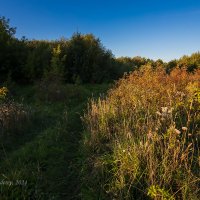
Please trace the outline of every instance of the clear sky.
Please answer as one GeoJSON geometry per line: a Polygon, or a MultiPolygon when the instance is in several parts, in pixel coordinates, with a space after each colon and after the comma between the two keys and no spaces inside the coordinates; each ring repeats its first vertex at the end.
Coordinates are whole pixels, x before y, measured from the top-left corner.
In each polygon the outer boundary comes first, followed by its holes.
{"type": "Polygon", "coordinates": [[[154,59],[162,58],[166,61],[180,57],[185,54],[190,54],[200,50],[200,0],[0,0],[0,15],[9,18],[11,26],[17,27],[17,32],[16,36],[20,38],[25,35],[28,39],[58,39],[61,37],[70,38],[73,33],[77,31],[84,33],[92,33],[101,40],[105,47],[111,50],[116,57],[123,56],[142,56],[154,59]]]}

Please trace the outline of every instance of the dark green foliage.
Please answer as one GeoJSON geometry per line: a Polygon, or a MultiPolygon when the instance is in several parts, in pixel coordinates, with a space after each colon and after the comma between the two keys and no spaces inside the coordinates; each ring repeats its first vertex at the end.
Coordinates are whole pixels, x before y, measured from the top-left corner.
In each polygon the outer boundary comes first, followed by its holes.
{"type": "Polygon", "coordinates": [[[128,70],[133,70],[138,69],[142,66],[147,64],[148,63],[154,63],[154,61],[149,59],[143,58],[139,56],[137,56],[132,58],[128,57],[121,57],[117,59],[118,62],[124,65],[123,66],[123,67],[126,66],[127,70],[130,69],[128,70]]]}
{"type": "Polygon", "coordinates": [[[196,52],[198,53],[195,53],[190,56],[184,56],[181,58],[180,59],[178,62],[178,67],[182,68],[186,68],[188,72],[192,72],[197,69],[200,68],[200,52],[196,52]]]}
{"type": "Polygon", "coordinates": [[[23,82],[24,77],[23,70],[23,66],[25,65],[27,54],[27,47],[25,43],[25,39],[19,40],[14,37],[17,28],[13,28],[9,26],[9,20],[4,17],[0,17],[0,68],[0,82],[4,81],[7,79],[8,75],[14,80],[18,80],[18,82],[23,82]]]}
{"type": "Polygon", "coordinates": [[[50,65],[51,56],[51,52],[52,50],[50,46],[50,43],[46,41],[26,41],[27,54],[25,64],[23,71],[25,76],[26,81],[32,82],[38,80],[42,78],[44,70],[50,65]]]}
{"type": "Polygon", "coordinates": [[[175,60],[171,60],[173,61],[168,62],[166,66],[166,72],[169,73],[177,66],[177,61],[175,60]]]}
{"type": "Polygon", "coordinates": [[[11,67],[11,59],[9,58],[13,57],[13,47],[15,44],[14,36],[15,32],[15,28],[10,28],[9,25],[9,20],[8,20],[4,17],[0,17],[0,53],[0,71],[1,79],[7,72],[8,74],[8,69],[11,70],[10,65],[11,67]]]}
{"type": "Polygon", "coordinates": [[[87,106],[87,102],[88,98],[97,96],[108,89],[108,85],[92,85],[78,86],[70,84],[62,85],[67,95],[63,101],[55,102],[54,103],[41,101],[37,98],[36,92],[34,86],[19,86],[15,87],[16,94],[15,98],[17,102],[20,99],[24,99],[24,103],[26,103],[35,111],[34,118],[31,119],[29,129],[26,128],[27,124],[21,123],[24,127],[23,133],[8,135],[0,140],[0,165],[1,169],[0,176],[0,199],[39,199],[43,200],[50,199],[60,200],[65,199],[81,199],[81,190],[82,184],[81,176],[82,158],[79,151],[81,137],[83,129],[80,117],[87,106]],[[9,186],[8,180],[12,184],[9,186]]]}
{"type": "Polygon", "coordinates": [[[62,39],[58,41],[40,41],[34,40],[30,41],[25,39],[19,40],[14,37],[15,29],[9,27],[9,21],[2,17],[1,21],[2,43],[5,44],[1,46],[1,59],[0,57],[2,76],[5,77],[10,73],[13,80],[22,83],[30,83],[39,80],[45,76],[47,72],[51,71],[52,65],[58,65],[58,61],[62,66],[63,79],[67,82],[79,84],[82,83],[97,83],[108,82],[119,77],[122,73],[117,72],[115,61],[112,53],[104,48],[99,39],[95,38],[92,34],[88,34],[84,35],[79,33],[75,33],[70,40],[62,39]],[[60,51],[59,56],[56,58],[52,50],[59,45],[60,51]]]}
{"type": "Polygon", "coordinates": [[[58,41],[50,41],[28,40],[24,38],[20,40],[14,37],[15,29],[9,26],[9,20],[3,17],[0,20],[0,40],[1,44],[0,49],[0,66],[1,82],[6,80],[9,74],[11,79],[19,83],[31,83],[40,80],[50,72],[57,73],[52,71],[52,65],[62,65],[62,78],[67,82],[79,84],[84,83],[95,83],[110,82],[111,80],[119,78],[123,73],[118,70],[115,60],[112,54],[109,50],[105,49],[98,38],[91,34],[84,35],[79,33],[75,33],[70,40],[62,39],[58,41]],[[60,51],[58,58],[53,54],[53,49],[59,45],[60,51]]]}
{"type": "Polygon", "coordinates": [[[200,52],[195,53],[190,56],[184,56],[178,60],[175,60],[165,63],[161,60],[154,61],[150,59],[139,57],[127,57],[115,58],[112,53],[103,46],[100,40],[91,34],[87,34],[75,33],[69,40],[63,39],[53,41],[37,40],[27,40],[23,38],[20,40],[15,37],[16,29],[9,26],[9,21],[4,17],[0,17],[0,82],[5,82],[8,76],[15,82],[24,84],[36,82],[44,78],[48,74],[52,74],[52,65],[60,65],[62,69],[62,78],[65,82],[78,84],[87,83],[94,83],[111,82],[123,76],[125,72],[133,71],[147,65],[153,68],[165,67],[168,74],[174,67],[186,68],[188,72],[192,72],[200,66],[200,52]],[[53,49],[59,46],[60,50],[59,56],[57,58],[53,53],[53,49]]]}
{"type": "Polygon", "coordinates": [[[104,48],[100,42],[100,40],[95,38],[92,34],[83,35],[79,33],[75,33],[72,37],[68,44],[68,46],[65,51],[66,56],[65,65],[65,69],[67,80],[70,82],[75,82],[78,80],[77,79],[83,83],[100,83],[104,81],[109,81],[111,78],[112,68],[113,57],[112,53],[104,48]]]}

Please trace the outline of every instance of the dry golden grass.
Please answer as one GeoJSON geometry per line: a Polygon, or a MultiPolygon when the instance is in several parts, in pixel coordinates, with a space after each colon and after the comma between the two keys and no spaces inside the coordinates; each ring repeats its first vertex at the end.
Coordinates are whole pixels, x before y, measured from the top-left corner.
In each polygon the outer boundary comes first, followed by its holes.
{"type": "Polygon", "coordinates": [[[12,132],[18,132],[23,129],[24,126],[29,120],[31,112],[30,109],[26,108],[23,104],[17,103],[12,100],[8,97],[9,91],[7,88],[3,87],[4,88],[0,88],[0,131],[1,135],[5,133],[12,132]]]}
{"type": "Polygon", "coordinates": [[[93,178],[88,180],[88,184],[93,190],[98,191],[103,198],[124,199],[144,199],[148,198],[157,199],[199,199],[199,190],[200,178],[199,174],[200,160],[199,148],[200,136],[200,102],[198,97],[200,86],[200,69],[193,74],[189,74],[183,69],[175,69],[168,76],[163,69],[158,69],[154,70],[145,68],[126,76],[117,83],[114,88],[110,90],[106,99],[92,100],[84,117],[84,121],[87,127],[88,136],[85,140],[85,144],[88,154],[88,173],[92,174],[93,178]],[[92,184],[101,185],[101,189],[93,187],[92,184]]]}

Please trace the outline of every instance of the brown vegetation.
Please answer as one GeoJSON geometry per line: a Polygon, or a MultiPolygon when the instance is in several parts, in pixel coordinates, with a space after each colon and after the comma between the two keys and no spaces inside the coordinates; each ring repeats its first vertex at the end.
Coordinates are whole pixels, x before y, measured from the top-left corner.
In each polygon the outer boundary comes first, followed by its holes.
{"type": "Polygon", "coordinates": [[[84,117],[87,128],[88,135],[85,139],[87,162],[87,172],[91,178],[86,179],[87,185],[90,191],[93,190],[104,199],[144,199],[148,197],[155,199],[199,199],[199,187],[200,179],[199,175],[200,159],[199,149],[200,135],[200,102],[197,97],[199,92],[200,84],[200,70],[193,74],[189,74],[183,69],[175,69],[168,76],[163,69],[158,69],[154,70],[145,68],[122,78],[109,93],[107,98],[96,101],[91,101],[87,112],[84,117]]]}

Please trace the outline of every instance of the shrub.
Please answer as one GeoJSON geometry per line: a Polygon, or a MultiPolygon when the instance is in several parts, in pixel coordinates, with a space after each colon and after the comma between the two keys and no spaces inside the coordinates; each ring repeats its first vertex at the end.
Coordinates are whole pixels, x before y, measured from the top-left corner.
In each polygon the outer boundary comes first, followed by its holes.
{"type": "Polygon", "coordinates": [[[1,103],[5,100],[8,93],[8,89],[6,87],[2,87],[1,89],[0,87],[0,101],[1,103]]]}
{"type": "Polygon", "coordinates": [[[86,125],[86,132],[84,142],[86,161],[87,167],[83,169],[89,178],[85,178],[87,189],[95,193],[103,199],[146,199],[150,198],[157,199],[198,199],[199,195],[198,186],[200,183],[199,170],[200,164],[199,145],[200,103],[197,97],[200,86],[200,70],[193,74],[189,74],[183,69],[174,69],[169,76],[161,69],[153,70],[149,68],[142,68],[141,70],[126,76],[117,83],[114,88],[110,90],[107,98],[96,101],[92,100],[89,105],[83,119],[86,125]]]}
{"type": "Polygon", "coordinates": [[[55,81],[43,80],[36,84],[36,92],[37,98],[43,101],[51,102],[62,101],[66,99],[67,94],[66,94],[64,86],[58,81],[59,82],[55,81]]]}
{"type": "Polygon", "coordinates": [[[7,133],[11,133],[15,132],[15,133],[19,132],[23,129],[25,124],[27,125],[27,123],[29,120],[31,115],[31,111],[30,108],[25,107],[23,104],[17,103],[10,98],[12,97],[9,97],[9,92],[7,88],[3,87],[1,88],[0,89],[0,131],[1,135],[6,132],[7,133]]]}
{"type": "Polygon", "coordinates": [[[90,95],[90,91],[85,88],[85,87],[81,85],[69,84],[65,84],[57,83],[53,82],[49,83],[47,87],[42,83],[44,82],[40,82],[40,83],[36,85],[36,95],[38,99],[42,101],[53,102],[64,102],[67,104],[72,105],[76,105],[78,104],[85,99],[87,100],[87,99],[90,95]]]}

